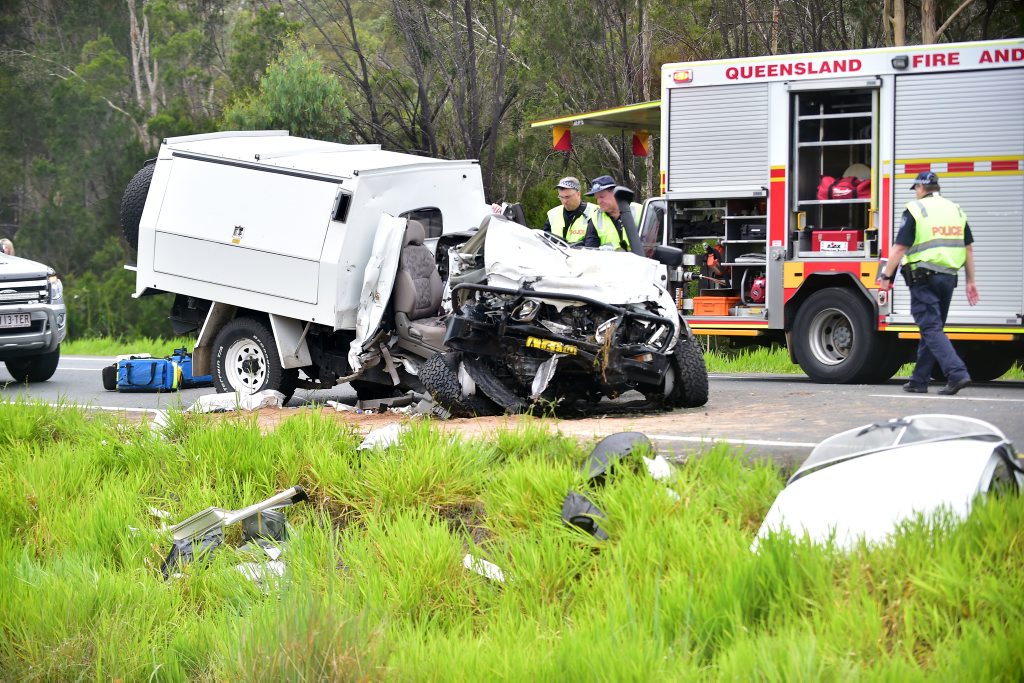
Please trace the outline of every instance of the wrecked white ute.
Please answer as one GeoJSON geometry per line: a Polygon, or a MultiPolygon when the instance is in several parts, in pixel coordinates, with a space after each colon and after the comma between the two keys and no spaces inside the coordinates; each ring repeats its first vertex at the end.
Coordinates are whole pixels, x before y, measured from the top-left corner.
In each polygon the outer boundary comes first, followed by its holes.
{"type": "MultiPolygon", "coordinates": [[[[368,350],[384,360],[362,359],[358,368],[348,362],[348,350],[355,336],[364,278],[378,232],[398,225],[393,252],[401,251],[424,278],[435,267],[433,246],[448,235],[475,227],[490,210],[485,201],[479,165],[473,160],[440,160],[381,150],[380,145],[346,145],[290,136],[286,131],[216,132],[163,140],[156,160],[139,171],[126,189],[121,208],[122,229],[129,244],[137,246],[136,297],[168,292],[175,295],[170,317],[176,335],[199,331],[192,364],[196,374],[212,374],[217,391],[250,394],[273,389],[289,397],[297,387],[319,388],[350,380],[362,398],[378,398],[393,391],[404,362],[380,346],[388,340],[377,338],[368,350]]],[[[435,315],[440,309],[432,300],[402,299],[416,315],[435,315]]]]}
{"type": "Polygon", "coordinates": [[[1005,435],[993,425],[977,419],[941,414],[924,414],[868,425],[832,436],[819,444],[793,475],[773,503],[752,546],[771,533],[787,531],[799,538],[806,534],[814,542],[825,543],[832,539],[838,548],[851,548],[862,539],[867,542],[883,542],[906,520],[944,510],[962,520],[968,515],[974,498],[987,492],[998,482],[1010,482],[1018,491],[1024,482],[1020,462],[1005,435]]]}

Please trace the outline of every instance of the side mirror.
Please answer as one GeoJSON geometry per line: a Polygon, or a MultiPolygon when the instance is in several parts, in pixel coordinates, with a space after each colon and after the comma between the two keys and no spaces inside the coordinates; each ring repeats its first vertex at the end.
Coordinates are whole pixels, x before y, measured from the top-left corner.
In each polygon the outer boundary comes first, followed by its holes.
{"type": "Polygon", "coordinates": [[[520,203],[515,203],[507,205],[503,213],[504,217],[511,221],[528,227],[526,222],[525,211],[520,203]]]}
{"type": "Polygon", "coordinates": [[[652,258],[662,264],[671,267],[677,267],[682,265],[683,261],[683,250],[677,247],[657,245],[653,249],[652,258]]]}

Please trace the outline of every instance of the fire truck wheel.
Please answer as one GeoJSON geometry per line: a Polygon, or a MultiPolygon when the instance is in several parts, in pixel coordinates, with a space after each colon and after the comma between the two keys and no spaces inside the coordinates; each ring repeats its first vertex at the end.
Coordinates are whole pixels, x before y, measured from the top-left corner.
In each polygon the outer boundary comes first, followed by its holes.
{"type": "Polygon", "coordinates": [[[811,295],[800,307],[793,326],[794,351],[801,368],[813,381],[825,383],[849,383],[861,381],[864,374],[870,371],[871,364],[877,357],[877,346],[880,342],[878,333],[872,328],[871,314],[867,302],[861,294],[851,289],[834,287],[821,290],[811,295]]]}
{"type": "Polygon", "coordinates": [[[670,401],[674,406],[687,408],[703,406],[707,403],[709,391],[708,375],[702,349],[694,337],[690,336],[680,336],[673,354],[672,363],[672,369],[675,373],[674,386],[670,401]]]}
{"type": "Polygon", "coordinates": [[[221,329],[214,342],[213,379],[216,390],[221,393],[238,391],[243,396],[266,390],[276,390],[284,395],[284,404],[290,399],[297,387],[298,369],[284,369],[280,363],[275,338],[267,325],[262,321],[249,317],[239,317],[230,321],[221,329]]]}
{"type": "Polygon", "coordinates": [[[874,384],[883,383],[891,379],[904,364],[913,361],[913,351],[914,347],[899,340],[893,333],[874,332],[875,341],[873,345],[874,353],[874,358],[870,359],[867,365],[855,381],[867,384],[874,384]]]}
{"type": "Polygon", "coordinates": [[[982,342],[962,342],[956,345],[956,350],[966,365],[972,380],[976,382],[986,382],[995,380],[1008,372],[1016,360],[1008,350],[1000,352],[997,344],[982,342]]]}
{"type": "Polygon", "coordinates": [[[138,245],[138,238],[139,226],[155,167],[155,160],[145,164],[130,181],[124,192],[120,208],[120,222],[123,235],[130,246],[135,250],[138,245]]]}

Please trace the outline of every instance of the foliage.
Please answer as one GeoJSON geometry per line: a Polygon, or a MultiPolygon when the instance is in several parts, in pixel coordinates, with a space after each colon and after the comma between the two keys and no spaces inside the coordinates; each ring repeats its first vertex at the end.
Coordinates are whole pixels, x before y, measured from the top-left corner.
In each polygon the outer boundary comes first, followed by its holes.
{"type": "Polygon", "coordinates": [[[344,91],[340,83],[325,70],[321,61],[310,51],[293,42],[269,68],[261,79],[257,92],[229,106],[223,114],[226,128],[245,130],[272,129],[287,129],[294,135],[332,141],[344,141],[346,112],[344,91]]]}
{"type": "Polygon", "coordinates": [[[419,422],[385,451],[358,451],[360,436],[327,414],[296,415],[266,434],[253,421],[175,414],[172,440],[155,439],[148,428],[75,409],[11,403],[0,411],[0,585],[0,668],[11,680],[327,680],[348,679],[485,680],[682,680],[1019,679],[1024,667],[1019,593],[1024,581],[1018,550],[1024,539],[1024,497],[1008,495],[977,502],[970,517],[959,525],[941,517],[908,523],[889,543],[840,552],[791,538],[769,538],[755,555],[748,548],[759,523],[785,479],[772,464],[752,465],[726,447],[689,453],[669,484],[653,481],[639,462],[618,468],[603,488],[588,488],[578,471],[589,445],[550,435],[542,426],[498,433],[488,440],[467,440],[419,422]],[[253,583],[234,566],[260,557],[239,548],[234,536],[208,562],[191,564],[168,582],[159,573],[169,542],[149,508],[165,510],[175,522],[212,504],[234,510],[299,482],[312,501],[285,511],[293,529],[283,553],[285,576],[253,583]],[[568,489],[584,490],[605,513],[609,541],[600,543],[560,523],[559,506],[568,489]],[[461,566],[467,552],[500,565],[507,581],[495,584],[461,566]]]}
{"type": "MultiPolygon", "coordinates": [[[[628,136],[576,135],[572,153],[552,152],[548,134],[528,127],[532,120],[659,97],[659,64],[668,61],[877,46],[895,40],[892,17],[900,8],[906,41],[915,42],[942,29],[939,40],[990,39],[1024,34],[1024,4],[1010,0],[937,0],[927,3],[809,0],[698,0],[684,4],[662,0],[610,0],[600,5],[579,0],[558,3],[512,0],[473,2],[334,0],[278,0],[250,4],[225,0],[49,0],[45,3],[9,0],[0,14],[0,235],[14,239],[19,254],[49,263],[71,282],[105,282],[112,270],[134,260],[128,248],[117,262],[93,257],[119,238],[118,208],[126,183],[165,137],[229,128],[271,127],[335,141],[379,143],[392,150],[450,158],[479,158],[489,200],[522,201],[532,223],[541,224],[544,212],[556,204],[551,181],[566,174],[589,179],[609,172],[647,197],[657,192],[657,130],[647,159],[631,156],[628,136]]],[[[147,334],[164,334],[160,321],[137,318],[147,334]]]]}

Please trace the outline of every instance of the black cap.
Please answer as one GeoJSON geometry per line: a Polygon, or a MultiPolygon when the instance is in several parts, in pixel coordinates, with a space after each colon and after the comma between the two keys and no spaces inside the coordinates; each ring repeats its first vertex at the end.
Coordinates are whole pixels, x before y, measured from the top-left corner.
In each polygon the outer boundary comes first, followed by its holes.
{"type": "Polygon", "coordinates": [[[938,176],[932,172],[920,172],[916,177],[910,189],[914,189],[917,185],[932,186],[930,185],[939,186],[939,181],[938,176]]]}

